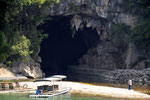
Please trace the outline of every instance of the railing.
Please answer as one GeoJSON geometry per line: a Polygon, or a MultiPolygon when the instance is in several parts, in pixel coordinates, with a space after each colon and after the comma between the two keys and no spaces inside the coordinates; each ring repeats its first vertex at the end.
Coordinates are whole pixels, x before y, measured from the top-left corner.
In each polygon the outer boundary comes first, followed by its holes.
{"type": "Polygon", "coordinates": [[[16,82],[0,82],[0,90],[9,90],[16,89],[20,87],[18,83],[16,82]]]}

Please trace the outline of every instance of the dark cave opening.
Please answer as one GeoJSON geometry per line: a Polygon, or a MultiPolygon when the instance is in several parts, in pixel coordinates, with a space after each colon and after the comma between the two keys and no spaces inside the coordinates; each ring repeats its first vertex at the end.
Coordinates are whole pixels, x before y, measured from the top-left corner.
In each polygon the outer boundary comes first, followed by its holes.
{"type": "Polygon", "coordinates": [[[62,74],[67,75],[67,66],[72,65],[78,65],[78,59],[84,55],[87,51],[88,49],[97,45],[99,41],[99,37],[97,32],[95,29],[89,28],[84,27],[83,30],[80,30],[76,32],[74,38],[72,36],[72,31],[70,21],[72,17],[73,16],[55,16],[51,18],[54,20],[45,21],[45,23],[39,27],[45,31],[43,32],[48,34],[48,38],[44,39],[41,45],[41,49],[39,55],[42,59],[41,67],[46,76],[50,76],[56,74],[62,74]]]}

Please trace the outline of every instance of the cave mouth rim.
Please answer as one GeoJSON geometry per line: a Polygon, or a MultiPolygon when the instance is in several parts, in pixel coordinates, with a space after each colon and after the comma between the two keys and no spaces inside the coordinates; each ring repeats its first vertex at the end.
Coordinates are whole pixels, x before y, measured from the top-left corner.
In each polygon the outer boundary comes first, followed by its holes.
{"type": "MultiPolygon", "coordinates": [[[[67,20],[69,17],[69,20],[68,20],[70,24],[70,28],[69,26],[68,28],[71,32],[73,29],[71,25],[71,20],[73,17],[73,15],[64,16],[62,15],[58,15],[54,16],[50,16],[52,17],[52,20],[45,20],[43,24],[41,25],[46,25],[46,21],[47,22],[51,21],[49,22],[53,21],[56,22],[54,21],[58,21],[62,18],[66,18],[67,20]]],[[[80,36],[80,32],[81,32],[86,28],[92,30],[90,31],[95,31],[96,35],[99,37],[99,35],[97,31],[95,30],[97,29],[92,29],[92,27],[88,28],[90,27],[86,27],[86,25],[84,25],[83,29],[79,29],[77,32],[75,29],[76,34],[75,32],[75,36],[79,37],[77,36],[79,35],[80,36]],[[79,33],[77,33],[78,31],[79,33]]],[[[77,65],[78,67],[79,64],[79,59],[83,57],[83,55],[87,54],[87,52],[90,48],[94,48],[92,47],[91,47],[87,48],[87,50],[83,53],[85,54],[80,55],[82,56],[78,58],[77,62],[78,64],[69,64],[67,65],[65,70],[68,71],[68,66],[72,66],[77,65]]],[[[40,55],[42,52],[42,43],[45,41],[47,41],[45,40],[49,38],[49,35],[47,38],[42,41],[40,46],[41,46],[39,54],[40,58],[41,56],[42,62],[40,64],[43,72],[46,74],[47,73],[43,68],[43,64],[42,66],[43,60],[43,59],[41,55],[40,55]]],[[[99,38],[98,43],[95,45],[97,46],[99,42],[100,38],[99,38]]],[[[67,75],[68,72],[67,72],[63,75],[67,75]]],[[[66,27],[65,24],[64,27],[66,27]]],[[[50,33],[47,34],[50,35],[50,33]]],[[[74,39],[73,36],[72,39],[74,39]]],[[[48,23],[51,24],[53,23],[48,23]]],[[[42,29],[44,30],[43,27],[42,29]]]]}

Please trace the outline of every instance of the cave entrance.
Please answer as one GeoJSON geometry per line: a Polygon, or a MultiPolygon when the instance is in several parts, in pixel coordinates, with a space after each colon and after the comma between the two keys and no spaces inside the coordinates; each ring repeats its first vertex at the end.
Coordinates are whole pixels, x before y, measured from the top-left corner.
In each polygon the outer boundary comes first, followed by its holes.
{"type": "Polygon", "coordinates": [[[52,19],[54,20],[45,21],[45,23],[39,27],[45,31],[43,32],[48,34],[48,38],[44,39],[41,45],[41,49],[39,54],[42,59],[41,67],[46,76],[50,76],[56,74],[62,74],[67,75],[67,66],[72,65],[78,65],[78,59],[84,55],[88,49],[98,44],[99,38],[97,31],[95,29],[87,28],[86,27],[76,32],[74,37],[73,39],[72,34],[73,30],[71,28],[71,23],[70,23],[72,16],[53,16],[52,19]]]}

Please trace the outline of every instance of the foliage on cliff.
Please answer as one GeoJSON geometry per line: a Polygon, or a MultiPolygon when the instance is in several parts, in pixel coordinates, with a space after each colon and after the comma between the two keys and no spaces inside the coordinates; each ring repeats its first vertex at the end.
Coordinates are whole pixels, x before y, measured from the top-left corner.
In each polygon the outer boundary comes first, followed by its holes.
{"type": "Polygon", "coordinates": [[[140,22],[135,26],[135,29],[134,27],[133,31],[130,37],[131,38],[131,42],[133,42],[138,46],[142,47],[143,48],[149,48],[150,46],[150,20],[144,20],[140,22]]]}
{"type": "Polygon", "coordinates": [[[19,55],[25,57],[29,56],[31,52],[32,53],[33,52],[29,51],[30,44],[30,40],[28,39],[23,35],[24,36],[20,36],[16,38],[15,38],[13,43],[14,43],[11,47],[11,51],[12,53],[10,54],[15,55],[19,55]]]}
{"type": "Polygon", "coordinates": [[[126,46],[127,43],[128,45],[128,37],[131,32],[130,26],[127,25],[123,23],[118,23],[114,25],[112,25],[111,30],[113,34],[112,39],[113,37],[113,43],[119,46],[126,46]]]}
{"type": "Polygon", "coordinates": [[[5,37],[4,33],[0,31],[0,61],[4,62],[7,58],[8,54],[8,45],[5,39],[5,37]]]}
{"type": "Polygon", "coordinates": [[[125,25],[119,23],[113,26],[112,28],[115,28],[112,30],[116,30],[114,31],[116,32],[112,31],[116,34],[120,33],[121,34],[116,36],[119,37],[119,36],[124,34],[123,32],[127,33],[126,34],[128,38],[127,38],[129,43],[130,42],[134,43],[139,47],[145,48],[149,48],[150,46],[150,1],[148,0],[124,0],[121,6],[122,10],[127,13],[131,14],[135,16],[137,16],[137,20],[138,20],[135,25],[133,29],[132,30],[130,28],[129,26],[128,29],[122,27],[125,25]],[[125,31],[126,30],[130,30],[132,31],[129,32],[131,33],[126,32],[125,31]],[[117,30],[114,29],[119,29],[117,30]]]}
{"type": "Polygon", "coordinates": [[[46,36],[45,34],[41,34],[41,32],[37,30],[37,28],[38,24],[42,22],[47,16],[45,12],[44,12],[41,10],[45,7],[51,7],[52,3],[56,3],[60,1],[58,0],[0,0],[0,63],[4,63],[5,64],[14,60],[14,58],[25,57],[31,55],[36,58],[37,55],[39,51],[41,41],[46,36]]]}
{"type": "MultiPolygon", "coordinates": [[[[139,9],[140,7],[141,11],[140,9],[141,13],[142,14],[138,15],[139,16],[137,24],[136,24],[130,37],[131,37],[131,42],[133,42],[137,45],[144,48],[150,47],[150,1],[148,0],[139,0],[135,1],[138,2],[136,3],[140,5],[139,9]]],[[[137,12],[139,12],[138,10],[137,12]]]]}

